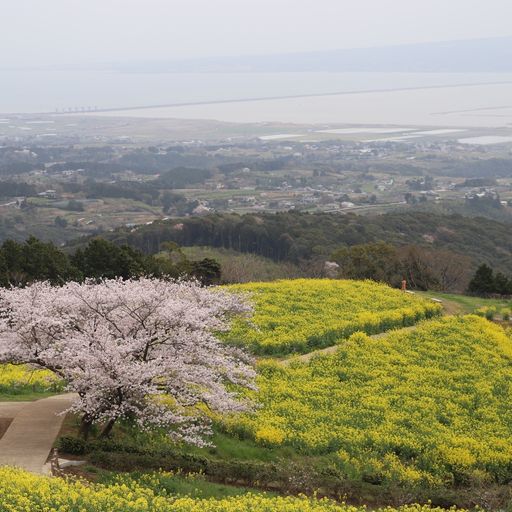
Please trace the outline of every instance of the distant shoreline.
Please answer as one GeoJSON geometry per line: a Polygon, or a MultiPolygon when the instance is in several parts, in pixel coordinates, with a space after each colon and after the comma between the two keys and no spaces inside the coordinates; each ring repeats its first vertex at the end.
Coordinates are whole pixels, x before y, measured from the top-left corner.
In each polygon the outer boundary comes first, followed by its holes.
{"type": "Polygon", "coordinates": [[[208,100],[192,102],[146,105],[102,108],[93,110],[62,112],[47,112],[33,113],[39,115],[51,115],[55,116],[70,115],[92,115],[100,113],[113,112],[119,112],[137,110],[145,110],[163,108],[170,108],[209,105],[239,103],[263,101],[306,98],[369,94],[380,93],[439,89],[482,86],[503,85],[512,84],[512,80],[504,81],[476,82],[455,84],[422,86],[390,88],[383,88],[363,90],[355,90],[324,93],[317,93],[290,95],[285,95],[258,97],[252,97],[236,99],[212,100],[208,100]]]}

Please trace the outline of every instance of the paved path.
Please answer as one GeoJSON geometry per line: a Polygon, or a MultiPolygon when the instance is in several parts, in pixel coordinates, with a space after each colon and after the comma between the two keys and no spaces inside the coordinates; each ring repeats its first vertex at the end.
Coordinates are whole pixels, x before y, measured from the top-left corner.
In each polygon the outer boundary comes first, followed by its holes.
{"type": "Polygon", "coordinates": [[[9,417],[5,415],[10,412],[16,412],[13,420],[5,434],[0,440],[0,465],[13,465],[34,473],[43,474],[45,464],[62,424],[64,417],[57,414],[70,406],[73,399],[73,394],[66,394],[27,403],[22,406],[10,404],[1,404],[0,411],[0,416],[9,417]]]}
{"type": "MultiPolygon", "coordinates": [[[[281,360],[282,363],[286,365],[293,361],[297,361],[301,362],[306,363],[313,357],[317,355],[327,355],[335,353],[339,345],[334,345],[326,348],[317,350],[301,355],[296,356],[292,356],[286,359],[281,360]]],[[[391,333],[398,332],[406,332],[414,330],[417,328],[418,324],[414,325],[397,329],[393,329],[377,334],[369,336],[372,338],[382,338],[387,336],[391,333]]]]}
{"type": "Polygon", "coordinates": [[[20,411],[23,408],[29,404],[29,402],[0,402],[0,418],[14,418],[20,411]]]}

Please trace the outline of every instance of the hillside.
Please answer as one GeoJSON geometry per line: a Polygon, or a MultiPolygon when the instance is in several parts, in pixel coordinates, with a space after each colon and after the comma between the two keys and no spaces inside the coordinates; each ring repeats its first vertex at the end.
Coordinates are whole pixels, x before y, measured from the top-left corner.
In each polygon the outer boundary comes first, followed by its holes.
{"type": "MultiPolygon", "coordinates": [[[[201,487],[201,480],[197,478],[185,478],[163,473],[154,476],[137,478],[126,476],[120,476],[105,484],[87,484],[77,481],[39,477],[15,469],[0,469],[0,476],[2,483],[0,490],[1,510],[17,511],[26,510],[57,510],[103,511],[111,510],[129,512],[296,512],[365,512],[365,507],[356,508],[328,500],[310,499],[303,497],[274,497],[270,495],[236,493],[233,489],[225,497],[203,496],[197,487],[201,487]],[[194,495],[174,495],[173,491],[177,485],[191,490],[194,495]]],[[[401,507],[395,509],[385,508],[382,512],[441,512],[441,508],[422,507],[414,505],[401,507]]],[[[216,486],[217,490],[227,491],[220,486],[216,486]]]]}
{"type": "MultiPolygon", "coordinates": [[[[58,443],[60,454],[88,460],[79,473],[94,483],[39,478],[13,469],[0,470],[9,483],[0,487],[0,500],[15,509],[22,502],[34,509],[66,504],[69,496],[86,510],[104,509],[113,503],[125,510],[144,512],[155,510],[250,510],[359,512],[338,502],[344,500],[377,508],[415,502],[470,507],[477,505],[501,508],[506,502],[506,482],[510,481],[512,421],[508,405],[512,356],[510,338],[502,328],[478,316],[430,318],[439,313],[439,304],[368,281],[308,280],[302,279],[222,287],[251,297],[255,311],[250,325],[244,320],[236,323],[226,337],[254,353],[271,353],[275,358],[257,360],[257,388],[239,391],[254,404],[254,409],[240,413],[212,412],[198,406],[212,420],[213,445],[194,446],[171,439],[165,429],[143,430],[128,420],[117,423],[106,439],[94,431],[87,441],[80,437],[78,416],[68,414],[58,443]],[[309,353],[310,357],[292,355],[283,360],[283,354],[294,350],[309,353]],[[316,499],[316,494],[336,499],[338,503],[316,499]],[[326,354],[315,349],[333,345],[326,354]],[[292,497],[302,492],[314,498],[292,497]]],[[[28,368],[1,367],[0,391],[6,399],[24,400],[60,391],[61,382],[54,382],[46,389],[47,372],[33,374],[28,368]]]]}
{"type": "Polygon", "coordinates": [[[334,355],[314,358],[309,364],[295,363],[285,369],[273,363],[261,362],[258,399],[264,405],[254,418],[246,420],[245,425],[258,442],[268,445],[289,445],[304,454],[331,454],[340,477],[375,483],[396,482],[408,486],[476,485],[488,482],[501,483],[509,481],[512,423],[508,400],[511,372],[512,351],[510,340],[501,328],[475,316],[428,321],[412,331],[393,332],[384,338],[372,338],[360,333],[353,335],[334,355]]]}
{"type": "Polygon", "coordinates": [[[249,322],[236,323],[232,328],[227,339],[248,348],[255,354],[287,354],[295,352],[306,353],[314,349],[330,346],[358,331],[375,334],[392,329],[412,325],[425,318],[430,318],[440,314],[441,306],[427,299],[423,299],[392,289],[388,286],[370,281],[311,279],[283,280],[266,283],[252,283],[229,286],[230,291],[246,294],[255,307],[255,311],[249,322]]]}
{"type": "Polygon", "coordinates": [[[148,253],[157,252],[161,243],[170,240],[184,246],[202,246],[221,247],[247,253],[252,253],[279,261],[296,262],[318,258],[328,258],[336,248],[373,242],[382,241],[397,245],[416,244],[434,249],[447,250],[470,257],[474,267],[480,263],[485,262],[506,273],[512,265],[512,230],[509,224],[478,217],[470,218],[457,215],[446,215],[417,211],[405,211],[374,216],[345,215],[324,213],[314,214],[291,212],[272,214],[267,213],[242,215],[220,214],[158,222],[135,229],[120,229],[107,234],[108,238],[119,244],[126,243],[148,253]]]}
{"type": "Polygon", "coordinates": [[[122,66],[123,71],[154,72],[295,72],[398,72],[511,72],[511,37],[496,38],[437,42],[365,48],[358,48],[315,52],[235,57],[223,57],[185,60],[177,62],[162,62],[138,63],[122,66]]]}

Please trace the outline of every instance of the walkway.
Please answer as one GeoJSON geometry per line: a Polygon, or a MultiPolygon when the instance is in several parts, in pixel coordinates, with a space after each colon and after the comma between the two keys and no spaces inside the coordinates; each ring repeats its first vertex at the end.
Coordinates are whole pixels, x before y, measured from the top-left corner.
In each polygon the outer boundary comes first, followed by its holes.
{"type": "Polygon", "coordinates": [[[6,432],[0,440],[0,466],[5,465],[16,466],[37,474],[43,474],[46,461],[50,453],[54,442],[60,430],[64,417],[58,414],[66,409],[72,404],[73,394],[66,394],[27,403],[21,407],[19,403],[14,406],[5,404],[0,407],[0,416],[5,418],[8,412],[15,412],[14,418],[6,432]]]}
{"type": "MultiPolygon", "coordinates": [[[[326,348],[313,351],[305,354],[299,355],[295,355],[280,361],[286,365],[294,361],[305,363],[309,362],[311,358],[317,355],[327,355],[335,353],[339,345],[335,344],[326,348]]],[[[376,339],[385,337],[392,333],[401,332],[408,332],[416,329],[418,324],[410,326],[396,329],[393,329],[377,334],[369,336],[376,339]]]]}

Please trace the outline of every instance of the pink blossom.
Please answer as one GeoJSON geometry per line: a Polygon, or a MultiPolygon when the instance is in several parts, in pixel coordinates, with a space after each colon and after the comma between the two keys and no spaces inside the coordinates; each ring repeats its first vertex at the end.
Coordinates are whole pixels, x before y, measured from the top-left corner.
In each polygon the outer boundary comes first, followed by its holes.
{"type": "Polygon", "coordinates": [[[250,357],[240,350],[220,342],[215,334],[227,330],[233,317],[250,315],[251,310],[242,297],[221,289],[205,288],[194,282],[142,278],[138,280],[108,280],[100,282],[70,283],[58,288],[41,281],[25,288],[0,289],[0,362],[27,363],[52,370],[66,381],[69,391],[76,392],[78,397],[68,411],[81,413],[87,423],[113,423],[119,419],[131,419],[142,428],[164,427],[174,439],[196,444],[204,444],[204,436],[210,432],[208,418],[195,406],[201,403],[213,411],[224,413],[243,410],[249,406],[234,390],[239,386],[252,388],[255,375],[250,357]]]}

